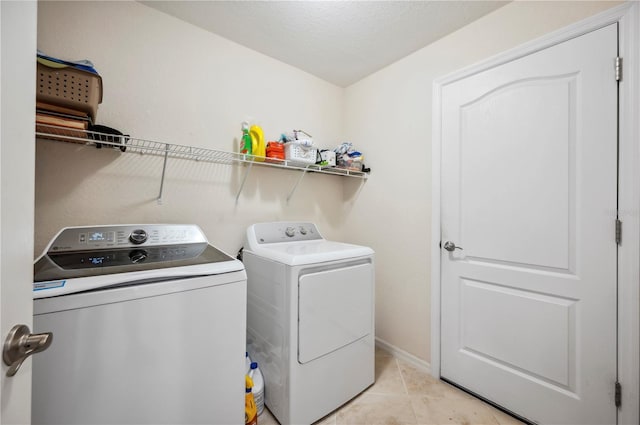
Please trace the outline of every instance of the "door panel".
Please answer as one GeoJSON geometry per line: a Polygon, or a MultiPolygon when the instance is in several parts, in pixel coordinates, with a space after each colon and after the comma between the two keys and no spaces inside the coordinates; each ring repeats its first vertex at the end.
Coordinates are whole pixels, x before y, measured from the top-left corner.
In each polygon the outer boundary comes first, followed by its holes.
{"type": "Polygon", "coordinates": [[[373,264],[363,264],[302,275],[299,279],[299,288],[298,361],[304,364],[366,336],[372,331],[373,299],[373,264]]]}
{"type": "MultiPolygon", "coordinates": [[[[0,1],[0,37],[1,41],[0,80],[1,105],[0,110],[0,271],[0,334],[2,343],[15,324],[26,324],[32,329],[33,248],[35,133],[34,127],[36,58],[37,1],[0,1]]],[[[31,402],[31,358],[27,358],[13,378],[5,375],[9,367],[3,363],[0,373],[0,424],[30,424],[31,402]]],[[[39,356],[45,353],[38,353],[34,356],[39,356]]]]}
{"type": "Polygon", "coordinates": [[[460,107],[461,199],[464,203],[461,207],[460,239],[476,257],[494,261],[531,265],[569,270],[572,231],[574,204],[566,195],[575,184],[575,167],[573,163],[575,146],[576,94],[576,74],[569,76],[555,76],[514,82],[460,107]],[[541,178],[555,183],[538,192],[541,178]],[[528,241],[526,245],[512,243],[514,234],[528,241]],[[529,226],[535,222],[542,222],[545,226],[529,226]],[[520,103],[520,99],[527,99],[526,103],[520,103]],[[493,163],[498,160],[499,167],[493,163]]]}
{"type": "Polygon", "coordinates": [[[614,236],[617,194],[617,87],[613,66],[617,51],[617,25],[615,24],[443,86],[442,95],[442,241],[451,240],[463,250],[442,251],[441,376],[531,420],[542,423],[608,424],[617,421],[612,389],[616,378],[616,248],[614,236]]]}
{"type": "Polygon", "coordinates": [[[496,284],[461,278],[462,312],[461,348],[480,360],[507,369],[569,389],[572,389],[571,381],[576,377],[571,365],[575,365],[575,322],[576,304],[575,300],[541,294],[496,284]],[[540,356],[538,347],[546,346],[545,356],[540,356]],[[502,320],[505,311],[508,315],[509,321],[502,320]],[[533,322],[530,318],[539,316],[540,320],[533,322]]]}

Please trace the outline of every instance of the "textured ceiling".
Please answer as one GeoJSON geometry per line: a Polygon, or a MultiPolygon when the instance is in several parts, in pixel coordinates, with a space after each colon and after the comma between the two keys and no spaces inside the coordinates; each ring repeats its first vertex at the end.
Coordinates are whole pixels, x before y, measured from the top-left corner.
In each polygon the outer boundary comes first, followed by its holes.
{"type": "Polygon", "coordinates": [[[339,86],[345,87],[452,32],[507,3],[503,1],[271,1],[141,1],[144,4],[310,73],[339,86]]]}

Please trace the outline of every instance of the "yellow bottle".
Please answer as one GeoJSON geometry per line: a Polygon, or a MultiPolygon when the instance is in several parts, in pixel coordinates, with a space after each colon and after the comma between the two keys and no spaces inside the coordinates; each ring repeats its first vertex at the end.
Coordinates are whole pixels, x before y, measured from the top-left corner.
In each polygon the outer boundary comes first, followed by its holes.
{"type": "Polygon", "coordinates": [[[251,138],[252,148],[252,154],[257,157],[254,159],[257,161],[264,161],[264,157],[266,156],[266,146],[263,132],[262,128],[256,125],[250,127],[249,133],[251,138]]]}
{"type": "Polygon", "coordinates": [[[245,375],[245,425],[257,425],[258,423],[257,407],[254,401],[252,390],[253,385],[253,381],[249,376],[245,375]]]}

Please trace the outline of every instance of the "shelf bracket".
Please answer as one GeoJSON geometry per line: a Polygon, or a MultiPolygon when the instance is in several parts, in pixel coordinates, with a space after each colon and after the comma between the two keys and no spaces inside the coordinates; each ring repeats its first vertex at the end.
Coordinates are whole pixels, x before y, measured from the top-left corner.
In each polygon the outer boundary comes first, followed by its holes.
{"type": "Polygon", "coordinates": [[[253,162],[249,162],[249,164],[246,170],[244,175],[239,189],[236,196],[235,202],[238,203],[239,197],[243,189],[250,171],[253,164],[253,162]]]}
{"type": "Polygon", "coordinates": [[[286,202],[288,203],[293,196],[298,186],[304,177],[308,170],[306,167],[302,172],[302,174],[296,183],[287,197],[286,202]]]}
{"type": "Polygon", "coordinates": [[[170,150],[170,146],[169,144],[165,144],[165,148],[163,166],[162,172],[161,179],[159,194],[157,200],[158,204],[161,205],[162,203],[162,199],[164,183],[165,178],[166,168],[169,150],[170,150]]]}

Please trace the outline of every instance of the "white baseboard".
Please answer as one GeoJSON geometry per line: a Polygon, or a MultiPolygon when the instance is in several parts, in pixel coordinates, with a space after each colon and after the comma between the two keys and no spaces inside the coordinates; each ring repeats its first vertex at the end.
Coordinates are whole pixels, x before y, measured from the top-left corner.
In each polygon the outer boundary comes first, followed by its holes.
{"type": "Polygon", "coordinates": [[[383,340],[377,337],[376,336],[376,341],[375,346],[387,352],[396,358],[404,361],[410,364],[418,369],[427,373],[431,375],[431,367],[429,363],[383,340]]]}

